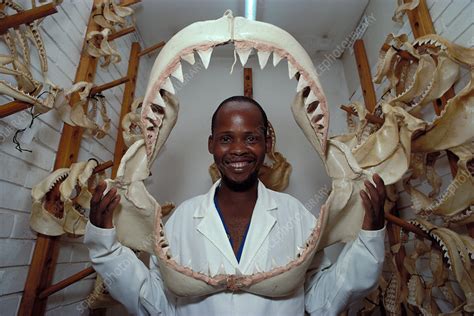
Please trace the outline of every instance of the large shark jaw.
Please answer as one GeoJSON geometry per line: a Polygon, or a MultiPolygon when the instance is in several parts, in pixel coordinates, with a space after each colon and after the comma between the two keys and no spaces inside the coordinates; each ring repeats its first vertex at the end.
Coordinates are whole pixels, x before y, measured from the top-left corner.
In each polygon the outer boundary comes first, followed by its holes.
{"type": "MultiPolygon", "coordinates": [[[[233,43],[243,66],[245,64],[252,50],[256,49],[261,69],[265,66],[272,51],[274,66],[282,59],[287,59],[290,80],[299,72],[298,92],[309,86],[309,94],[304,103],[304,107],[312,106],[311,110],[304,111],[307,120],[312,127],[314,136],[312,144],[321,156],[325,155],[329,121],[329,116],[326,100],[310,57],[302,47],[291,35],[275,26],[266,23],[251,21],[241,17],[234,18],[228,10],[222,18],[212,21],[205,21],[192,24],[179,32],[164,46],[156,60],[151,72],[150,79],[142,106],[141,121],[144,132],[145,144],[148,166],[152,163],[167,137],[163,138],[163,132],[169,134],[170,131],[163,131],[162,126],[167,120],[165,113],[167,106],[160,93],[161,89],[175,94],[170,75],[181,81],[183,80],[181,59],[193,64],[195,51],[200,57],[206,69],[209,64],[212,52],[215,46],[233,43]],[[161,106],[165,109],[160,113],[153,105],[161,106]]],[[[168,288],[178,296],[201,296],[225,290],[236,291],[240,290],[271,297],[279,297],[291,294],[304,282],[305,274],[317,249],[320,235],[327,217],[323,206],[316,226],[300,253],[295,254],[295,258],[283,266],[277,267],[269,271],[259,272],[249,275],[219,273],[213,276],[197,272],[176,262],[170,255],[168,242],[165,236],[160,211],[156,212],[155,225],[155,251],[163,278],[168,288]]]]}
{"type": "Polygon", "coordinates": [[[221,19],[194,23],[176,34],[162,49],[154,64],[142,106],[141,122],[144,138],[133,143],[122,159],[115,179],[108,182],[109,186],[115,186],[122,198],[119,211],[114,213],[114,223],[119,241],[129,247],[155,253],[165,285],[170,291],[179,296],[203,296],[222,291],[244,291],[268,297],[281,297],[290,295],[302,285],[308,268],[312,262],[316,252],[333,243],[354,239],[361,228],[364,213],[359,193],[364,181],[371,178],[372,172],[361,168],[347,145],[335,139],[327,139],[329,115],[326,100],[310,57],[296,40],[288,33],[272,25],[260,22],[249,21],[240,17],[234,18],[228,10],[221,19]],[[314,148],[320,155],[328,173],[333,179],[332,190],[326,202],[321,208],[318,219],[302,247],[284,264],[266,271],[256,271],[251,274],[242,275],[239,271],[232,275],[220,270],[216,274],[197,272],[179,263],[172,255],[162,220],[163,214],[160,206],[147,191],[143,181],[149,177],[150,167],[165,142],[176,122],[179,107],[177,100],[172,96],[175,92],[170,77],[183,81],[181,59],[194,64],[194,52],[198,53],[205,67],[209,65],[213,47],[233,42],[236,48],[236,54],[244,66],[251,51],[256,48],[261,68],[268,62],[269,55],[273,52],[273,61],[275,65],[282,59],[287,58],[290,79],[300,73],[296,96],[291,106],[291,110],[296,121],[314,148]]]}

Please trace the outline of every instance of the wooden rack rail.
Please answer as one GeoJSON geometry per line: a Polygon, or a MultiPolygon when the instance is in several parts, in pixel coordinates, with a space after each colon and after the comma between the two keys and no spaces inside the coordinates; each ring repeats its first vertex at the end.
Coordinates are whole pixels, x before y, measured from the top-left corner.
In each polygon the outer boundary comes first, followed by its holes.
{"type": "Polygon", "coordinates": [[[109,41],[113,41],[113,40],[128,34],[133,32],[136,30],[134,26],[130,26],[132,27],[125,28],[118,31],[109,35],[108,38],[109,41]]]}
{"type": "Polygon", "coordinates": [[[56,4],[53,2],[40,6],[11,15],[1,19],[0,28],[0,35],[3,35],[10,28],[15,28],[23,24],[30,23],[38,19],[43,18],[52,14],[57,13],[56,4]]]}
{"type": "MultiPolygon", "coordinates": [[[[367,113],[365,117],[365,120],[366,118],[368,122],[375,124],[381,125],[384,123],[384,119],[377,116],[373,114],[369,113],[367,113]]],[[[343,105],[341,105],[340,108],[346,112],[352,115],[357,115],[357,114],[351,107],[343,105]]]]}
{"type": "Polygon", "coordinates": [[[131,79],[127,76],[125,76],[123,77],[118,79],[92,88],[89,94],[89,96],[93,96],[106,90],[110,89],[114,87],[125,83],[129,81],[131,79]]]}
{"type": "Polygon", "coordinates": [[[140,51],[138,56],[141,57],[145,55],[147,55],[153,52],[158,49],[162,48],[165,44],[165,43],[166,42],[162,41],[158,43],[141,51],[140,51]]]}
{"type": "MultiPolygon", "coordinates": [[[[51,284],[57,260],[59,249],[59,237],[55,237],[39,234],[38,235],[28,273],[23,294],[18,313],[20,315],[44,315],[46,307],[47,298],[40,299],[39,294],[51,284]]],[[[83,132],[81,128],[64,124],[58,147],[54,169],[69,167],[73,162],[77,161],[83,132]]],[[[93,82],[96,73],[97,59],[87,54],[82,54],[76,71],[75,82],[84,81],[93,82]]],[[[99,26],[93,22],[91,13],[87,27],[86,34],[92,31],[100,31],[99,26]]],[[[70,106],[74,105],[79,100],[79,96],[76,94],[71,97],[70,106]]],[[[83,48],[86,41],[84,37],[83,48]]],[[[98,2],[94,1],[94,6],[98,2]]]]}

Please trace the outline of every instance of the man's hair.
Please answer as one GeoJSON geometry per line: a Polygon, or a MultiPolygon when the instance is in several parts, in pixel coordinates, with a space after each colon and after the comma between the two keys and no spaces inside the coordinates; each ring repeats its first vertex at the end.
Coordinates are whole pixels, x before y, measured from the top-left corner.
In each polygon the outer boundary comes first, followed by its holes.
{"type": "Polygon", "coordinates": [[[265,137],[267,135],[268,125],[268,121],[267,116],[264,110],[258,102],[251,98],[246,96],[233,96],[228,98],[221,102],[215,111],[212,117],[211,126],[211,134],[213,133],[217,114],[221,108],[227,104],[232,102],[243,103],[247,103],[255,105],[259,110],[261,113],[262,118],[263,122],[263,132],[265,137]]]}

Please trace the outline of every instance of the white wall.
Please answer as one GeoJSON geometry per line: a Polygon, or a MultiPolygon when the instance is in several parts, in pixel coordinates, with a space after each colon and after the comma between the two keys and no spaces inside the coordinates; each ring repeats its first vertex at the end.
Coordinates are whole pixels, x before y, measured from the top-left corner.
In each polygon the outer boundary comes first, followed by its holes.
{"type": "MultiPolygon", "coordinates": [[[[185,200],[197,195],[207,192],[212,183],[207,169],[213,161],[207,150],[207,140],[210,133],[211,116],[219,103],[228,97],[243,94],[243,68],[238,61],[232,74],[228,74],[234,58],[222,58],[214,57],[207,70],[198,62],[192,67],[184,62],[184,72],[190,75],[183,85],[177,85],[177,96],[180,102],[180,109],[178,121],[167,142],[164,149],[157,159],[152,171],[153,175],[148,185],[150,191],[160,202],[173,201],[178,205],[185,200]]],[[[298,198],[301,202],[306,203],[325,186],[330,187],[330,183],[319,157],[310,145],[295,122],[290,110],[290,105],[296,93],[296,79],[289,80],[286,60],[283,60],[274,68],[270,59],[264,70],[260,70],[256,56],[252,56],[246,66],[253,68],[253,87],[254,97],[263,107],[276,130],[277,148],[287,159],[293,167],[289,186],[286,191],[298,198]]],[[[345,122],[338,121],[341,110],[337,110],[339,105],[347,102],[348,96],[341,64],[338,60],[330,69],[322,74],[321,81],[331,109],[331,130],[339,130],[345,122]]],[[[318,213],[320,207],[316,207],[311,211],[318,213]]],[[[326,199],[320,199],[318,205],[322,204],[326,199]]]]}
{"type": "MultiPolygon", "coordinates": [[[[13,135],[18,128],[23,128],[30,123],[29,112],[23,111],[0,120],[0,157],[1,161],[0,176],[0,303],[2,316],[16,315],[24,286],[35,243],[36,235],[29,227],[29,221],[31,202],[30,193],[32,187],[52,171],[61,131],[63,125],[54,111],[47,113],[35,120],[32,130],[24,133],[22,139],[22,146],[34,152],[18,152],[12,142],[13,135]]],[[[90,13],[92,1],[73,0],[64,0],[57,13],[44,19],[41,28],[48,56],[49,70],[48,75],[53,82],[66,89],[70,87],[74,79],[79,59],[87,21],[90,13]]],[[[107,108],[112,121],[112,126],[108,136],[100,140],[92,139],[83,139],[78,160],[86,160],[92,156],[101,161],[112,160],[124,85],[104,92],[107,98],[107,108]]],[[[82,243],[82,239],[73,239],[61,237],[59,256],[53,282],[57,282],[89,266],[88,252],[82,243]]],[[[48,299],[47,315],[78,315],[77,306],[90,292],[94,283],[93,275],[55,294],[48,299]]],[[[132,41],[137,41],[138,37],[133,34],[116,40],[122,57],[122,63],[110,66],[106,71],[98,66],[95,82],[99,84],[111,81],[126,75],[129,52],[132,41]]],[[[142,58],[136,94],[143,94],[152,58],[142,58]]],[[[35,78],[41,80],[37,55],[32,47],[32,60],[35,78]]],[[[8,53],[6,46],[0,41],[0,54],[8,53]]],[[[30,0],[18,1],[26,8],[30,7],[30,0]]],[[[0,104],[5,104],[11,100],[0,95],[0,104]]],[[[0,75],[0,79],[12,81],[9,76],[0,75]]]]}

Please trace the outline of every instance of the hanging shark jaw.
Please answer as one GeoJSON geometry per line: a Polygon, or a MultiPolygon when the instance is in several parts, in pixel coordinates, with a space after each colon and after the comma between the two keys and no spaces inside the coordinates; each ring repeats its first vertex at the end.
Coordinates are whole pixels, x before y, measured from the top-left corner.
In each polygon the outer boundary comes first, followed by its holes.
{"type": "Polygon", "coordinates": [[[311,122],[318,139],[318,146],[317,151],[323,156],[326,150],[329,122],[329,115],[326,98],[323,92],[315,69],[309,56],[300,44],[287,32],[273,25],[261,22],[251,21],[241,17],[233,17],[231,11],[226,11],[223,17],[216,20],[197,22],[188,26],[172,37],[162,49],[153,66],[144,99],[141,115],[141,121],[146,130],[144,134],[149,165],[153,162],[159,149],[156,144],[163,115],[153,110],[152,105],[166,106],[159,92],[161,88],[173,94],[175,93],[170,77],[171,76],[183,82],[181,59],[193,64],[195,51],[200,57],[206,69],[208,67],[214,47],[231,43],[235,44],[235,51],[244,66],[252,50],[256,49],[261,69],[267,64],[270,55],[273,51],[273,65],[277,64],[283,59],[287,59],[290,80],[298,73],[300,74],[297,92],[308,86],[311,91],[306,101],[307,106],[314,102],[318,102],[317,110],[308,113],[311,122]]]}

